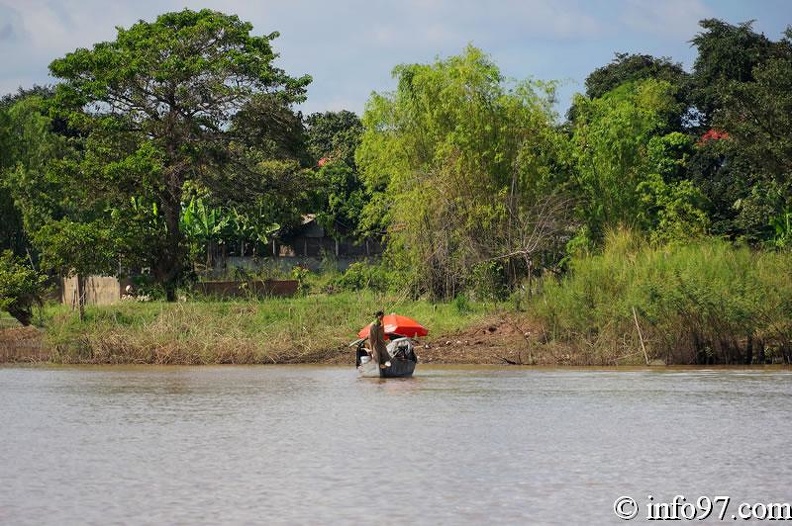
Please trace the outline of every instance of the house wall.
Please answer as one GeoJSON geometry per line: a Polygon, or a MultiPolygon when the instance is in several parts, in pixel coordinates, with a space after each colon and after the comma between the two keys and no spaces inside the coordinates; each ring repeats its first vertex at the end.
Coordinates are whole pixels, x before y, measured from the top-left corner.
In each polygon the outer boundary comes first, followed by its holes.
{"type": "MultiPolygon", "coordinates": [[[[292,296],[297,292],[298,282],[293,280],[269,280],[265,281],[250,281],[246,282],[228,281],[201,282],[196,285],[196,290],[205,295],[217,297],[241,297],[292,296]]],[[[124,289],[130,282],[126,280],[119,280],[114,277],[107,277],[91,276],[86,281],[86,305],[110,305],[121,301],[124,289]]],[[[74,277],[63,280],[61,301],[65,304],[77,308],[77,279],[74,277]]]]}
{"type": "MultiPolygon", "coordinates": [[[[100,276],[91,276],[86,279],[85,290],[86,299],[85,304],[90,305],[106,305],[115,303],[121,300],[122,292],[127,283],[123,283],[114,277],[100,276]]],[[[62,284],[62,293],[61,295],[62,303],[76,307],[77,305],[77,276],[69,278],[64,278],[62,284]]]]}

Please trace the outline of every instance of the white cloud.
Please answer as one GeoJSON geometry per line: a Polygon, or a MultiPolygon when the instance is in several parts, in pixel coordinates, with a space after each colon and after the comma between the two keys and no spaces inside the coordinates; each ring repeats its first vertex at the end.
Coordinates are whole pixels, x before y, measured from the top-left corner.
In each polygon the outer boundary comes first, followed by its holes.
{"type": "Polygon", "coordinates": [[[789,21],[785,0],[765,0],[753,3],[727,0],[491,0],[290,0],[33,0],[0,0],[0,51],[3,55],[3,67],[0,71],[0,91],[6,92],[47,82],[48,63],[79,47],[92,47],[95,43],[116,38],[116,26],[129,27],[139,20],[153,21],[158,15],[173,10],[210,8],[234,15],[253,24],[255,34],[281,33],[272,45],[280,55],[277,64],[293,76],[308,74],[316,79],[309,89],[309,111],[319,111],[345,104],[354,111],[361,111],[371,92],[392,89],[391,69],[401,63],[427,62],[461,53],[469,42],[483,50],[509,77],[545,80],[568,79],[579,86],[591,71],[608,63],[616,52],[647,53],[679,60],[691,57],[689,40],[699,31],[698,21],[703,18],[719,18],[735,23],[756,17],[758,27],[775,38],[789,21]]]}
{"type": "Polygon", "coordinates": [[[675,41],[691,39],[700,29],[698,25],[698,21],[712,16],[711,10],[699,0],[669,0],[650,2],[643,0],[627,0],[620,20],[633,32],[652,35],[675,41]]]}

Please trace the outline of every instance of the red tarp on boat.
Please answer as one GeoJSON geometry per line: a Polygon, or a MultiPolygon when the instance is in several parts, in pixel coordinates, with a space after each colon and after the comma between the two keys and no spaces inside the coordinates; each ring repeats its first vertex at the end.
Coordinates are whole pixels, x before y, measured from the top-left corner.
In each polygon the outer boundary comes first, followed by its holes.
{"type": "MultiPolygon", "coordinates": [[[[392,313],[384,316],[383,321],[384,331],[386,335],[395,334],[402,336],[414,338],[421,336],[426,336],[429,330],[412,318],[392,313]]],[[[358,332],[358,338],[368,338],[371,323],[358,332]]]]}

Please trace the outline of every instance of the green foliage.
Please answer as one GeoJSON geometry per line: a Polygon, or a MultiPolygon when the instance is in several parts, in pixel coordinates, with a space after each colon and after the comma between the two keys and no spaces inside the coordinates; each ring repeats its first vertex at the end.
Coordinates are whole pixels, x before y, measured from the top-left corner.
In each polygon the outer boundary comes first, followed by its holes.
{"type": "Polygon", "coordinates": [[[0,185],[0,250],[10,249],[17,253],[22,253],[28,244],[25,234],[21,214],[14,204],[13,200],[9,192],[0,185]]]}
{"type": "Polygon", "coordinates": [[[152,23],[140,21],[128,29],[119,28],[116,41],[98,43],[91,49],[79,49],[50,64],[51,73],[62,81],[57,87],[57,109],[85,136],[86,155],[75,163],[74,172],[87,178],[96,195],[123,207],[133,195],[157,206],[165,227],[158,232],[158,243],[137,249],[150,251],[155,277],[162,283],[170,300],[175,299],[175,288],[184,275],[184,234],[181,230],[181,209],[186,183],[194,183],[219,196],[234,194],[237,200],[258,200],[262,194],[256,190],[268,187],[267,156],[281,159],[295,154],[301,139],[301,125],[289,109],[290,104],[303,101],[310,77],[291,78],[272,64],[276,56],[269,43],[278,35],[251,36],[252,25],[232,16],[205,9],[198,12],[187,10],[163,14],[152,23]],[[250,182],[243,192],[238,185],[250,182]]]}
{"type": "Polygon", "coordinates": [[[678,104],[674,98],[675,88],[666,82],[651,79],[635,83],[625,83],[598,99],[577,99],[578,117],[574,128],[579,194],[578,215],[585,225],[594,245],[598,245],[603,241],[605,232],[622,226],[646,232],[658,240],[673,239],[682,240],[705,233],[708,221],[701,211],[702,197],[684,178],[687,159],[692,149],[692,142],[680,132],[667,132],[670,115],[678,115],[678,104]]]}
{"type": "MultiPolygon", "coordinates": [[[[117,38],[52,61],[51,72],[62,81],[55,90],[36,88],[0,101],[0,248],[40,249],[45,267],[65,274],[114,273],[120,268],[150,267],[171,301],[188,271],[222,245],[238,255],[256,254],[281,224],[285,233],[308,212],[337,240],[351,235],[388,242],[384,266],[358,263],[345,272],[298,273],[302,290],[392,290],[433,299],[500,300],[543,268],[566,265],[571,280],[585,280],[574,296],[558,295],[565,308],[553,311],[552,320],[568,315],[575,323],[562,325],[588,338],[627,333],[633,308],[661,334],[664,316],[686,328],[696,361],[704,355],[730,361],[748,353],[746,340],[769,341],[767,326],[752,325],[753,298],[727,300],[720,284],[741,279],[737,274],[747,257],[701,240],[708,233],[763,248],[789,249],[792,202],[792,84],[792,31],[779,43],[755,33],[748,22],[737,26],[705,19],[693,43],[699,52],[691,77],[666,58],[621,54],[586,78],[586,95],[577,98],[563,129],[553,111],[555,83],[507,80],[484,53],[470,45],[461,55],[427,64],[402,64],[392,70],[398,86],[392,93],[372,94],[362,120],[348,111],[316,113],[303,120],[290,106],[304,100],[309,77],[292,78],[276,67],[272,42],[278,35],[252,36],[252,25],[220,12],[183,10],[118,30],[117,38]],[[651,302],[636,292],[634,270],[618,258],[645,264],[677,289],[665,289],[646,276],[651,302]],[[600,290],[590,283],[619,268],[632,281],[600,290]],[[727,334],[748,330],[750,335],[726,346],[712,334],[713,326],[727,334]],[[696,270],[711,256],[714,283],[696,281],[696,270]],[[600,304],[600,296],[629,299],[629,303],[600,304]],[[599,270],[585,266],[599,257],[609,265],[599,270]],[[732,310],[723,322],[711,312],[732,310]],[[672,303],[653,303],[656,294],[672,303]]],[[[747,273],[764,294],[771,279],[747,273]]],[[[781,265],[751,254],[754,267],[781,265]]],[[[669,347],[684,356],[681,339],[669,347]]]]}
{"type": "Polygon", "coordinates": [[[748,238],[763,243],[774,243],[778,236],[778,227],[785,214],[792,206],[792,137],[786,132],[792,125],[792,44],[792,29],[786,39],[772,45],[772,56],[755,66],[750,81],[730,81],[724,89],[723,106],[715,117],[715,124],[728,132],[734,147],[746,162],[748,175],[753,183],[750,189],[739,196],[739,221],[743,225],[748,238]]]}
{"type": "Polygon", "coordinates": [[[381,292],[390,290],[392,284],[391,281],[395,277],[389,275],[384,266],[371,264],[366,262],[355,262],[350,265],[334,283],[339,290],[352,291],[368,290],[381,292]]]}
{"type": "Polygon", "coordinates": [[[731,81],[744,82],[752,82],[754,78],[754,67],[766,59],[770,53],[771,43],[764,35],[755,33],[752,29],[753,22],[745,22],[735,26],[716,19],[707,19],[700,22],[703,31],[696,35],[691,41],[698,51],[694,65],[692,77],[693,87],[692,100],[698,111],[702,126],[708,127],[715,114],[726,106],[724,99],[726,87],[731,81]]]}
{"type": "Polygon", "coordinates": [[[792,248],[792,209],[787,208],[787,209],[777,216],[771,219],[771,224],[773,227],[775,232],[775,236],[773,240],[774,245],[779,248],[784,249],[792,248]]]}
{"type": "Polygon", "coordinates": [[[65,219],[47,223],[35,233],[34,242],[42,254],[41,268],[53,271],[61,276],[69,276],[78,275],[84,277],[91,275],[113,275],[117,267],[116,255],[119,251],[117,247],[122,241],[109,225],[103,222],[87,223],[78,223],[65,219]]]}
{"type": "Polygon", "coordinates": [[[464,294],[458,294],[451,302],[451,304],[457,313],[463,314],[471,311],[471,304],[466,295],[464,294]]]}
{"type": "Polygon", "coordinates": [[[306,294],[309,288],[308,283],[310,276],[310,270],[301,266],[297,265],[292,268],[290,273],[290,277],[298,282],[298,292],[302,294],[306,294]]]}
{"type": "Polygon", "coordinates": [[[647,179],[639,184],[637,189],[640,196],[640,202],[646,207],[641,214],[646,216],[646,225],[649,231],[649,237],[652,241],[662,243],[683,243],[693,239],[703,237],[707,232],[709,221],[702,207],[703,199],[699,190],[686,180],[673,183],[667,183],[657,174],[650,174],[647,179]]]}
{"type": "MultiPolygon", "coordinates": [[[[586,90],[585,94],[587,98],[592,99],[600,98],[624,84],[635,83],[650,79],[667,82],[676,88],[674,95],[679,105],[677,111],[669,115],[669,131],[679,130],[682,124],[682,117],[689,97],[690,87],[689,75],[685,72],[681,64],[671,62],[669,58],[658,58],[647,55],[616,53],[614,58],[608,65],[598,68],[587,77],[585,81],[586,90]]],[[[574,103],[569,112],[570,121],[576,120],[577,108],[574,103]]]]}
{"type": "Polygon", "coordinates": [[[344,110],[339,112],[314,113],[305,118],[306,126],[306,146],[315,165],[319,161],[343,163],[355,171],[355,152],[359,144],[363,129],[360,119],[352,112],[344,110]]]}
{"type": "MultiPolygon", "coordinates": [[[[491,260],[479,263],[472,270],[469,283],[466,289],[474,297],[481,301],[502,301],[506,299],[509,289],[506,277],[506,272],[502,261],[496,260],[491,260]]],[[[459,297],[465,295],[457,295],[459,297]]]]}
{"type": "Polygon", "coordinates": [[[312,177],[312,195],[310,212],[316,214],[316,220],[329,236],[339,240],[356,237],[361,221],[361,212],[368,197],[365,187],[358,174],[355,162],[355,151],[360,143],[363,126],[357,115],[348,111],[315,113],[306,118],[306,146],[314,164],[317,168],[312,177]]]}
{"type": "Polygon", "coordinates": [[[54,123],[49,114],[49,101],[35,95],[17,100],[8,110],[8,125],[14,138],[7,151],[12,160],[2,172],[3,185],[8,191],[23,220],[24,227],[30,235],[52,218],[59,219],[69,214],[80,212],[85,215],[93,211],[89,202],[81,207],[74,197],[87,195],[88,190],[80,180],[70,181],[68,168],[64,162],[74,154],[68,138],[53,131],[54,123]]]}
{"type": "Polygon", "coordinates": [[[555,116],[550,109],[554,86],[525,82],[507,86],[498,68],[479,50],[469,46],[463,54],[431,65],[400,65],[393,70],[399,86],[394,94],[372,96],[363,117],[365,131],[356,159],[371,197],[360,223],[370,232],[387,232],[389,264],[404,275],[403,282],[412,285],[414,294],[428,294],[434,298],[451,298],[466,285],[472,268],[483,260],[516,257],[531,258],[538,247],[524,242],[536,226],[535,203],[562,187],[559,157],[563,139],[553,126],[555,116]]]}
{"type": "Polygon", "coordinates": [[[792,142],[785,130],[789,128],[792,99],[789,79],[792,75],[792,45],[788,35],[779,42],[771,42],[765,36],[754,32],[750,22],[734,26],[715,20],[702,21],[704,31],[693,40],[700,52],[695,64],[694,78],[697,87],[694,100],[700,111],[702,123],[713,127],[703,134],[687,177],[698,186],[709,201],[708,213],[711,219],[713,233],[747,241],[755,246],[774,243],[776,221],[792,203],[792,142]]]}
{"type": "Polygon", "coordinates": [[[287,227],[301,224],[303,215],[313,210],[315,187],[313,170],[303,168],[296,159],[281,159],[267,158],[262,152],[245,160],[255,165],[255,171],[233,169],[222,177],[229,177],[228,183],[220,181],[208,190],[211,205],[217,207],[230,207],[249,217],[260,233],[266,233],[270,225],[277,224],[287,227]]]}
{"type": "MultiPolygon", "coordinates": [[[[710,231],[711,235],[727,237],[731,239],[744,238],[748,224],[745,217],[741,218],[738,203],[750,193],[750,188],[756,181],[751,172],[751,168],[733,140],[726,138],[699,140],[695,150],[688,163],[687,178],[701,193],[705,199],[704,209],[711,224],[710,231]]],[[[758,226],[751,223],[750,229],[758,226]]]]}
{"type": "Polygon", "coordinates": [[[204,243],[221,235],[231,221],[230,217],[219,210],[215,208],[209,208],[202,199],[193,197],[183,209],[181,216],[181,227],[186,235],[204,243]]]}
{"type": "Polygon", "coordinates": [[[76,222],[69,219],[63,219],[56,221],[49,221],[35,232],[33,241],[41,256],[41,268],[57,276],[77,276],[77,294],[80,316],[84,315],[86,297],[85,282],[90,275],[115,275],[119,265],[118,254],[123,252],[121,248],[123,241],[111,224],[101,220],[90,222],[76,222]]]}
{"type": "Polygon", "coordinates": [[[484,313],[476,304],[462,314],[450,303],[432,304],[422,301],[405,303],[402,298],[363,290],[326,295],[308,295],[291,298],[273,298],[261,301],[183,302],[127,302],[105,307],[87,307],[84,323],[63,307],[48,314],[46,344],[55,351],[53,361],[68,363],[235,364],[267,364],[317,361],[342,356],[346,363],[354,363],[354,357],[348,344],[357,338],[358,331],[371,321],[371,314],[380,309],[413,317],[430,329],[430,335],[455,332],[480,319],[484,313]]]}
{"type": "Polygon", "coordinates": [[[687,75],[680,63],[672,63],[668,57],[658,58],[647,55],[616,53],[614,58],[608,65],[598,68],[585,79],[586,96],[592,99],[600,97],[624,84],[650,79],[666,81],[673,85],[682,87],[685,83],[687,75]]]}
{"type": "Polygon", "coordinates": [[[680,245],[651,247],[633,234],[623,231],[610,234],[604,252],[599,255],[575,258],[571,263],[572,271],[564,280],[546,281],[541,299],[533,304],[534,311],[547,325],[553,337],[578,343],[596,353],[605,353],[607,361],[631,354],[637,349],[634,308],[651,357],[664,359],[667,363],[746,363],[771,359],[774,353],[787,353],[792,329],[788,314],[792,305],[792,279],[787,269],[792,262],[789,254],[759,253],[743,248],[734,248],[722,241],[712,240],[680,245]]]}
{"type": "Polygon", "coordinates": [[[18,253],[22,253],[25,246],[25,239],[21,214],[14,202],[12,194],[3,172],[18,161],[12,150],[15,139],[12,133],[11,118],[8,113],[7,107],[4,103],[0,108],[0,250],[10,249],[18,253]]]}
{"type": "Polygon", "coordinates": [[[648,154],[648,173],[645,179],[637,185],[636,190],[643,208],[638,210],[639,223],[649,234],[651,240],[657,242],[673,242],[680,243],[703,236],[708,232],[709,220],[704,210],[706,201],[700,190],[684,177],[687,160],[693,148],[692,142],[688,136],[675,132],[664,136],[651,137],[647,146],[648,154]]]}
{"type": "Polygon", "coordinates": [[[366,195],[365,188],[357,173],[345,163],[330,161],[319,169],[317,175],[318,197],[316,220],[329,236],[339,240],[348,237],[352,237],[358,231],[360,216],[366,202],[366,195]]]}
{"type": "Polygon", "coordinates": [[[14,255],[9,249],[0,253],[0,311],[6,311],[21,323],[26,326],[31,324],[33,316],[32,308],[36,304],[40,304],[46,277],[40,274],[22,260],[14,255]]]}
{"type": "MultiPolygon", "coordinates": [[[[257,254],[256,253],[255,247],[267,244],[273,234],[279,230],[280,224],[267,222],[264,214],[247,213],[241,212],[236,209],[232,209],[229,213],[230,218],[229,222],[233,230],[233,235],[236,241],[240,242],[244,248],[246,242],[254,245],[253,255],[257,254]]],[[[244,249],[240,251],[240,256],[245,256],[244,249]]]]}

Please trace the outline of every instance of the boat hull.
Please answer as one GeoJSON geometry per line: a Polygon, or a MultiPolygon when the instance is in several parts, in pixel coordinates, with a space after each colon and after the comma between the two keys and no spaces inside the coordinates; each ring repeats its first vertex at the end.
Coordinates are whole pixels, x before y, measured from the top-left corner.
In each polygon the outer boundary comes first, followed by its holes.
{"type": "Polygon", "coordinates": [[[380,367],[378,363],[371,359],[370,354],[364,346],[364,342],[361,340],[357,347],[356,358],[356,365],[361,377],[380,378],[395,378],[412,376],[416,367],[418,359],[414,351],[413,341],[408,338],[401,337],[393,340],[388,344],[387,349],[389,358],[385,367],[380,367]]]}
{"type": "Polygon", "coordinates": [[[390,378],[409,377],[413,375],[417,364],[414,360],[392,358],[389,365],[381,369],[375,361],[369,361],[358,366],[359,376],[370,378],[390,378]]]}

